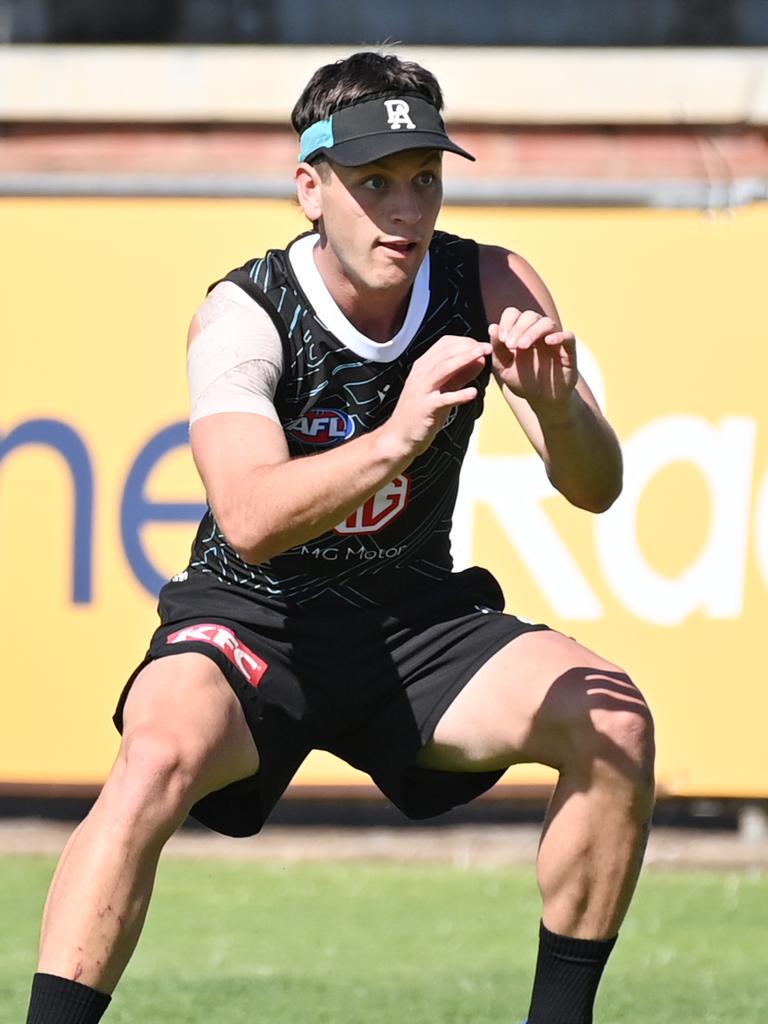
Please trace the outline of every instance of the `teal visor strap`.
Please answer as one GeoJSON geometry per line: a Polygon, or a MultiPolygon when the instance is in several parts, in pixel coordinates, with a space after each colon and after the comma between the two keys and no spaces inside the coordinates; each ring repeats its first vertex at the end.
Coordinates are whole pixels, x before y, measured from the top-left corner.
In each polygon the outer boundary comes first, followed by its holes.
{"type": "Polygon", "coordinates": [[[333,132],[333,115],[329,119],[316,122],[307,128],[300,136],[300,143],[299,162],[305,161],[310,155],[319,149],[332,147],[335,143],[333,132]]]}

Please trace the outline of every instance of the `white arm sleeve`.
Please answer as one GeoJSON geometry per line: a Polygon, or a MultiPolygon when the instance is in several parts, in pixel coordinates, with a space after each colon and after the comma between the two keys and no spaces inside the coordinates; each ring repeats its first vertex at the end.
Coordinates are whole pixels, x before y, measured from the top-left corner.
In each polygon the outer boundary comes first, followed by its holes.
{"type": "Polygon", "coordinates": [[[274,398],[283,363],[282,348],[278,331],[266,311],[234,283],[223,281],[213,289],[196,313],[200,330],[188,348],[187,365],[190,399],[190,424],[208,415],[223,412],[242,412],[257,413],[279,423],[279,418],[274,406],[274,398]]]}

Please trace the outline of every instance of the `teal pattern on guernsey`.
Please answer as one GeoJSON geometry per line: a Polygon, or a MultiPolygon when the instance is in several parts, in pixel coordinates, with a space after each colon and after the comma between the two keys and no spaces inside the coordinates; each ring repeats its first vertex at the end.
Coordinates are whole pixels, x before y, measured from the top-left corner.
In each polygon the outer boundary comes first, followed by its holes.
{"type": "MultiPolygon", "coordinates": [[[[490,371],[488,363],[478,381],[478,396],[474,402],[455,409],[429,449],[335,529],[259,564],[248,564],[229,546],[209,508],[202,520],[193,545],[189,572],[213,573],[218,580],[275,609],[373,608],[435,584],[452,572],[449,535],[461,468],[476,418],[480,415],[490,371]]],[[[242,288],[269,313],[282,338],[283,370],[274,401],[292,457],[320,452],[378,427],[390,417],[414,361],[445,334],[487,338],[487,322],[480,294],[477,243],[437,231],[430,246],[429,301],[411,340],[397,358],[384,361],[361,357],[320,321],[295,272],[288,250],[272,250],[225,277],[242,288]]]]}

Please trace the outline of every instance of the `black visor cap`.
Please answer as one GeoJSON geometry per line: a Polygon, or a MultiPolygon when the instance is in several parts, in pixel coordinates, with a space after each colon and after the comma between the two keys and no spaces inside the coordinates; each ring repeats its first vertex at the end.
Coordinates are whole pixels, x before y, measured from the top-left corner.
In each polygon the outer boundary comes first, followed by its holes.
{"type": "Polygon", "coordinates": [[[307,130],[302,136],[302,159],[310,162],[322,156],[343,166],[358,166],[374,162],[398,152],[417,149],[432,149],[452,152],[474,162],[475,157],[452,141],[447,134],[439,111],[430,103],[421,97],[405,95],[401,97],[385,97],[369,100],[335,111],[328,120],[307,130]],[[314,132],[317,145],[313,147],[308,136],[314,132]],[[309,147],[304,155],[305,146],[308,141],[309,147]]]}

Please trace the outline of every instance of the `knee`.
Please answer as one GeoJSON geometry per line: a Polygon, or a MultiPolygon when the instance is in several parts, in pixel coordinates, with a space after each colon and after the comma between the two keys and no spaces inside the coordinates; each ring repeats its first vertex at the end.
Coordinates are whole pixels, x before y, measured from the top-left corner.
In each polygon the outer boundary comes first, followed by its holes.
{"type": "Polygon", "coordinates": [[[594,684],[586,687],[578,726],[573,737],[573,750],[592,775],[599,773],[625,788],[628,784],[637,798],[638,805],[645,805],[653,799],[655,750],[654,727],[652,713],[641,693],[624,672],[612,672],[606,680],[597,679],[594,684]]]}
{"type": "Polygon", "coordinates": [[[640,816],[646,815],[652,807],[655,790],[654,768],[655,754],[654,724],[650,709],[638,692],[637,702],[624,706],[600,709],[593,717],[602,754],[601,760],[609,769],[613,778],[620,778],[624,786],[629,786],[633,797],[632,801],[640,816]]]}
{"type": "Polygon", "coordinates": [[[617,752],[629,770],[633,769],[639,781],[652,778],[655,753],[654,724],[651,711],[643,699],[631,707],[624,707],[601,711],[596,717],[596,724],[601,737],[617,752]]]}
{"type": "Polygon", "coordinates": [[[202,758],[178,737],[171,732],[165,732],[157,728],[144,726],[133,730],[124,736],[113,775],[119,794],[119,805],[124,819],[139,823],[152,831],[172,833],[183,820],[194,802],[201,772],[202,758]]]}

